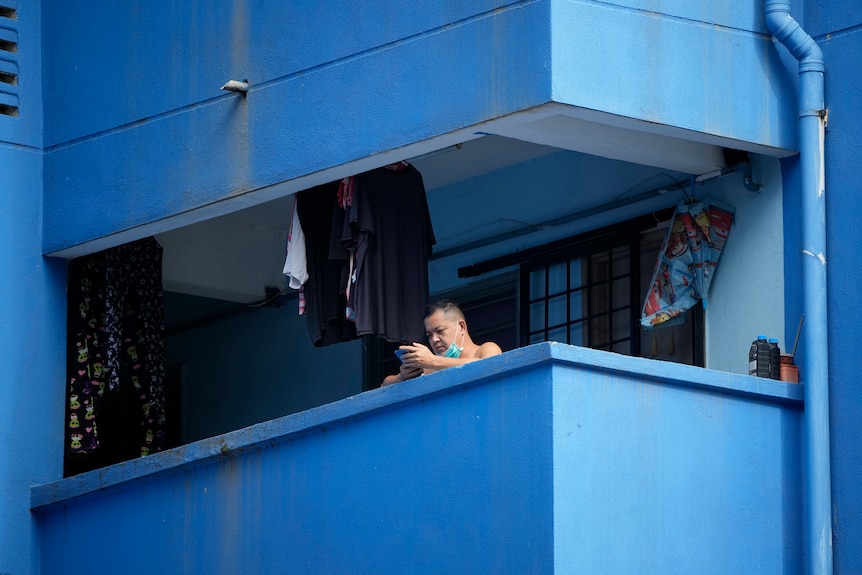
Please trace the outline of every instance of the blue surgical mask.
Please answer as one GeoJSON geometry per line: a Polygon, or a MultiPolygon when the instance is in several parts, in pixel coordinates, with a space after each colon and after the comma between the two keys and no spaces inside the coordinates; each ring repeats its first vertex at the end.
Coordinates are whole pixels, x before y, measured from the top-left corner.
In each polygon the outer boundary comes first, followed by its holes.
{"type": "Polygon", "coordinates": [[[463,350],[463,346],[465,335],[465,332],[462,336],[462,346],[460,347],[455,344],[454,337],[453,341],[444,353],[438,355],[442,356],[440,357],[459,358],[463,350]]]}
{"type": "Polygon", "coordinates": [[[441,356],[442,357],[459,358],[462,350],[462,348],[459,348],[453,341],[448,348],[441,356]]]}

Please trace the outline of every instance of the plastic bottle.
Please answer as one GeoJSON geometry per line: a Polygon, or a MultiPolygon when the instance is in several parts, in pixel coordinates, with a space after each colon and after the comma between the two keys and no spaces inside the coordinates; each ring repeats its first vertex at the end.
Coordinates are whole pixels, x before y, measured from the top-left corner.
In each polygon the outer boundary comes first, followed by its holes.
{"type": "Polygon", "coordinates": [[[756,340],[752,342],[749,353],[749,374],[760,377],[771,378],[771,349],[766,335],[758,335],[756,340]]]}
{"type": "Polygon", "coordinates": [[[780,353],[779,340],[776,338],[769,338],[768,341],[770,348],[770,377],[779,381],[780,377],[781,351],[780,353]]]}

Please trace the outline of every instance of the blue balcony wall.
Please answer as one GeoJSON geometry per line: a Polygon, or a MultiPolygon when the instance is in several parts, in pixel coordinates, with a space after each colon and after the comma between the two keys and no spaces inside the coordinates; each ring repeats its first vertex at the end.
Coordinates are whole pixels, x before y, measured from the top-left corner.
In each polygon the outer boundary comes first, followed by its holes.
{"type": "Polygon", "coordinates": [[[803,556],[800,406],[778,399],[784,393],[797,398],[802,389],[781,383],[661,363],[646,368],[642,359],[578,350],[575,363],[561,362],[553,367],[555,564],[557,573],[801,573],[803,556]]]}
{"type": "Polygon", "coordinates": [[[466,573],[627,572],[670,568],[701,573],[801,572],[800,386],[555,344],[543,343],[402,384],[378,390],[172,450],[34,488],[32,498],[40,534],[42,574],[68,573],[70,559],[85,545],[89,573],[249,572],[466,573]],[[100,534],[96,545],[82,542],[83,532],[100,534]]]}
{"type": "Polygon", "coordinates": [[[34,503],[47,506],[39,512],[43,575],[68,571],[68,553],[75,553],[76,525],[101,534],[98,552],[88,553],[88,573],[369,573],[548,572],[552,567],[552,466],[550,373],[515,355],[463,370],[369,392],[312,410],[36,489],[34,503]]]}
{"type": "Polygon", "coordinates": [[[240,2],[202,5],[196,2],[130,4],[99,0],[73,12],[51,6],[44,11],[45,119],[46,253],[63,252],[94,241],[121,243],[147,226],[199,209],[256,202],[280,182],[295,190],[353,173],[352,163],[462,130],[469,136],[478,124],[556,102],[696,139],[715,139],[767,150],[793,149],[795,129],[793,101],[783,96],[785,86],[792,88],[793,76],[783,74],[780,55],[764,32],[757,2],[747,3],[749,10],[696,9],[678,1],[634,9],[626,3],[557,0],[416,4],[379,1],[371,4],[294,2],[278,5],[240,2]],[[218,90],[227,79],[248,79],[252,88],[246,97],[218,90]],[[98,204],[102,218],[78,217],[98,204]]]}

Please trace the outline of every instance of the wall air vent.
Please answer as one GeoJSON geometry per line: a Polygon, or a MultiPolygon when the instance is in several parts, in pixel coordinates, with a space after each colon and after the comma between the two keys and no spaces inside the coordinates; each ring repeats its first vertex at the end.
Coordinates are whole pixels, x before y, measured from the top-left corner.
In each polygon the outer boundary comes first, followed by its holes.
{"type": "Polygon", "coordinates": [[[0,51],[3,51],[13,53],[17,52],[17,43],[11,41],[0,39],[0,51]]]}
{"type": "Polygon", "coordinates": [[[5,116],[17,117],[19,113],[18,101],[19,97],[18,86],[19,82],[18,61],[17,57],[18,49],[18,40],[17,21],[18,17],[16,0],[0,0],[0,115],[5,116]]]}
{"type": "Polygon", "coordinates": [[[10,86],[17,86],[18,82],[18,71],[16,63],[6,60],[0,59],[0,90],[2,90],[4,84],[10,86]]]}
{"type": "Polygon", "coordinates": [[[4,82],[0,84],[0,115],[13,116],[18,116],[18,96],[15,92],[14,84],[4,82]]]}

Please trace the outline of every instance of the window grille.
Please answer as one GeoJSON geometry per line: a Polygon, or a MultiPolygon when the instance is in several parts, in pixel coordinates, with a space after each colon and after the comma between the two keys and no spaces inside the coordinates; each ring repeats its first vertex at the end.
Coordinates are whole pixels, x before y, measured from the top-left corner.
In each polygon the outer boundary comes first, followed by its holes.
{"type": "Polygon", "coordinates": [[[703,365],[703,314],[698,305],[687,317],[684,324],[665,330],[648,331],[639,324],[641,308],[664,233],[662,228],[656,228],[657,216],[651,220],[642,218],[555,243],[549,252],[521,264],[521,344],[526,345],[546,341],[554,341],[629,355],[655,358],[695,365],[703,365]]]}

